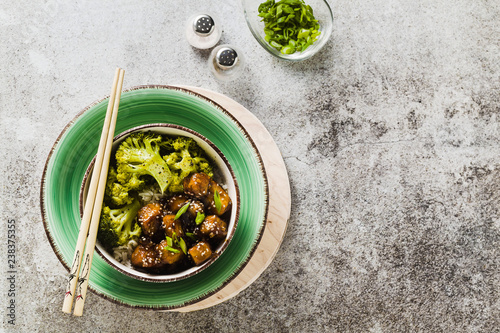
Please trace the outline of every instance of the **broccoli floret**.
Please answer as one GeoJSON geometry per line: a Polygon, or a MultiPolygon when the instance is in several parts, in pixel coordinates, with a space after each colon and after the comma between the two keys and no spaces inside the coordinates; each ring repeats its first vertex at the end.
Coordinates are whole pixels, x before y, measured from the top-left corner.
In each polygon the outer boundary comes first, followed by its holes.
{"type": "Polygon", "coordinates": [[[211,178],[213,177],[213,169],[210,163],[204,158],[195,158],[195,162],[198,166],[198,171],[196,172],[202,172],[206,174],[211,178]]]}
{"type": "Polygon", "coordinates": [[[150,175],[156,180],[163,194],[172,180],[172,176],[169,168],[167,164],[160,154],[160,143],[162,139],[161,135],[155,135],[151,133],[137,132],[127,137],[120,145],[116,153],[117,169],[117,179],[120,184],[126,184],[132,187],[136,185],[142,185],[140,177],[144,175],[150,175]]]}
{"type": "Polygon", "coordinates": [[[131,203],[121,208],[113,209],[107,206],[102,207],[98,233],[98,238],[102,245],[109,249],[119,246],[126,245],[130,240],[138,238],[141,234],[142,231],[140,226],[134,221],[141,206],[139,200],[135,200],[131,203]]]}
{"type": "Polygon", "coordinates": [[[130,176],[128,179],[124,179],[124,184],[120,183],[117,178],[118,175],[115,168],[111,166],[109,168],[106,185],[105,193],[105,197],[104,201],[108,204],[114,206],[121,206],[132,203],[134,199],[130,194],[131,191],[141,189],[145,183],[134,175],[130,174],[130,176]]]}
{"type": "Polygon", "coordinates": [[[174,193],[183,192],[183,187],[182,182],[184,178],[195,172],[204,172],[211,177],[213,176],[213,171],[211,166],[207,159],[204,156],[204,152],[192,138],[182,137],[175,138],[177,139],[165,141],[164,146],[167,150],[174,151],[164,157],[164,158],[171,170],[173,177],[172,181],[168,189],[170,192],[174,193]]]}

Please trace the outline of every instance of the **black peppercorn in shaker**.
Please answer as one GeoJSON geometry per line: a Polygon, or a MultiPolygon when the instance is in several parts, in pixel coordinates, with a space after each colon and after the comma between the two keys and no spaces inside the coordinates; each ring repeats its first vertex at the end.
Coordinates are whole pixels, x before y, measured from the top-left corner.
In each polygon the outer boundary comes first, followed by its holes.
{"type": "Polygon", "coordinates": [[[234,46],[228,45],[221,45],[213,49],[208,61],[208,65],[211,71],[217,79],[225,81],[229,81],[237,78],[241,73],[244,67],[244,59],[241,51],[234,46]]]}

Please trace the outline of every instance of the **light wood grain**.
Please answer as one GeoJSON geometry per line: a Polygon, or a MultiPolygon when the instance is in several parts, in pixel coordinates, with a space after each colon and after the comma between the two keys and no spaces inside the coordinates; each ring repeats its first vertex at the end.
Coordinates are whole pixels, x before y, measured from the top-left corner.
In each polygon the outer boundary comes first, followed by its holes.
{"type": "Polygon", "coordinates": [[[115,72],[115,76],[104,122],[93,171],[86,203],[73,258],[73,263],[68,278],[67,288],[64,299],[62,311],[66,313],[71,313],[74,295],[78,294],[75,302],[74,315],[79,316],[83,315],[83,308],[86,297],[88,283],[88,279],[95,247],[100,215],[105,188],[117,115],[123,82],[124,70],[118,67],[115,72]],[[84,263],[81,274],[79,273],[82,260],[84,263]]]}
{"type": "Polygon", "coordinates": [[[291,194],[287,170],[280,152],[271,135],[259,120],[247,109],[227,96],[205,89],[186,86],[178,86],[196,92],[209,98],[223,107],[237,119],[252,137],[262,157],[269,184],[269,207],[267,220],[261,241],[249,262],[245,267],[230,283],[213,295],[201,301],[172,311],[187,312],[208,308],[221,303],[235,296],[254,282],[270,264],[278,251],[286,231],[291,208],[291,194]]]}

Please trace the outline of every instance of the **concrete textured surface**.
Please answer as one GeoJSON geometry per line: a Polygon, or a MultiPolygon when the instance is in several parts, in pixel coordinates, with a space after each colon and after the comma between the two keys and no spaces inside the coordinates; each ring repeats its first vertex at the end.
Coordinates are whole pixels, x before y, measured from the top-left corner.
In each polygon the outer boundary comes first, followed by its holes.
{"type": "Polygon", "coordinates": [[[1,161],[0,300],[8,299],[7,253],[8,220],[17,221],[16,325],[9,324],[7,300],[1,305],[3,332],[450,332],[500,332],[500,1],[485,0],[343,0],[329,1],[335,14],[334,32],[325,49],[308,61],[290,64],[271,57],[255,42],[247,27],[238,1],[53,1],[0,2],[0,153],[1,161]],[[116,65],[126,69],[125,87],[143,84],[181,84],[197,86],[226,94],[252,111],[273,135],[287,165],[292,189],[292,217],[283,243],[273,263],[250,287],[223,304],[193,313],[160,313],[119,306],[90,293],[83,318],[75,318],[60,312],[65,272],[44,234],[39,205],[40,180],[47,155],[61,130],[85,106],[107,94],[116,65]],[[191,14],[207,10],[218,12],[223,24],[222,42],[237,45],[245,52],[247,66],[242,76],[232,83],[220,83],[209,74],[206,64],[209,52],[190,48],[184,37],[184,22],[191,14]]]}

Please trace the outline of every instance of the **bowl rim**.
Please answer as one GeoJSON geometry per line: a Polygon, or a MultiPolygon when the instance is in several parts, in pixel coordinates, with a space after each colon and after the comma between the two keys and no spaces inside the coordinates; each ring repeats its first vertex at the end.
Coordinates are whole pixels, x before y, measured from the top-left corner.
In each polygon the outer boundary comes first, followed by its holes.
{"type": "MultiPolygon", "coordinates": [[[[152,123],[136,126],[118,134],[113,139],[113,145],[118,140],[123,139],[135,132],[151,129],[152,132],[159,128],[168,128],[180,130],[195,136],[207,143],[217,154],[222,160],[228,169],[234,184],[236,200],[236,205],[231,209],[236,209],[234,223],[222,245],[213,254],[211,258],[187,274],[181,274],[189,269],[175,274],[180,276],[159,275],[147,274],[150,276],[159,276],[156,278],[134,274],[119,266],[123,266],[139,273],[143,273],[132,267],[128,267],[118,262],[118,266],[107,257],[112,257],[112,254],[105,250],[97,240],[95,250],[101,257],[105,261],[112,267],[122,273],[132,278],[144,281],[159,283],[179,281],[190,277],[202,271],[208,267],[219,258],[228,246],[234,235],[239,221],[240,203],[240,196],[238,183],[231,165],[225,156],[215,144],[207,138],[199,133],[186,127],[174,124],[164,123],[152,123]]],[[[96,160],[96,156],[93,157],[87,168],[81,184],[79,198],[80,217],[83,218],[84,206],[84,191],[88,180],[96,160]]]]}
{"type": "Polygon", "coordinates": [[[283,54],[271,46],[263,39],[259,32],[254,29],[253,25],[246,8],[246,2],[249,0],[242,0],[242,2],[245,20],[250,31],[254,37],[255,40],[269,53],[279,59],[280,59],[292,62],[297,62],[309,59],[319,52],[326,44],[330,38],[333,30],[333,23],[334,19],[333,12],[330,5],[326,0],[322,0],[326,6],[328,10],[328,15],[332,24],[331,28],[327,30],[322,30],[323,26],[320,24],[320,31],[325,32],[327,37],[323,38],[319,37],[322,41],[321,45],[317,46],[314,52],[307,53],[307,50],[303,52],[302,51],[298,54],[300,55],[292,56],[298,52],[289,55],[283,54]]]}
{"type": "MultiPolygon", "coordinates": [[[[223,106],[213,99],[195,91],[191,90],[187,87],[164,84],[147,84],[143,85],[135,85],[123,90],[123,93],[144,90],[167,90],[176,91],[202,100],[208,103],[213,107],[219,110],[226,116],[232,120],[241,131],[253,149],[263,177],[264,187],[264,204],[265,208],[264,213],[260,221],[261,225],[258,230],[251,249],[245,259],[240,262],[238,266],[230,276],[222,283],[210,291],[179,304],[173,305],[131,304],[123,300],[114,297],[93,287],[89,283],[89,290],[96,295],[113,303],[124,306],[129,308],[151,310],[155,311],[176,309],[199,302],[215,294],[230,284],[239,273],[247,266],[257,249],[262,239],[268,218],[269,212],[269,182],[267,178],[267,174],[262,157],[256,144],[240,120],[223,106]]],[[[80,110],[63,128],[52,145],[46,159],[41,178],[40,191],[40,212],[45,233],[50,245],[59,261],[68,273],[70,269],[69,265],[64,258],[60,248],[54,239],[49,229],[49,223],[46,208],[46,202],[45,198],[46,190],[46,179],[50,162],[60,143],[70,129],[87,111],[109,99],[110,95],[106,95],[95,100],[80,110]]]]}

